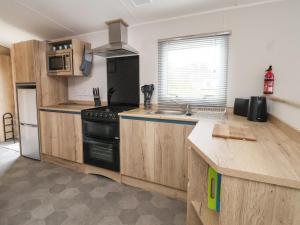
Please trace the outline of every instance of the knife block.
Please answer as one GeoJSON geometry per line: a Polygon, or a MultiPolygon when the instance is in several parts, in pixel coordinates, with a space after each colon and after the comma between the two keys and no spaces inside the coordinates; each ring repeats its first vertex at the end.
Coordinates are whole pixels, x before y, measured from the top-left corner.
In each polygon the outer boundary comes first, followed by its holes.
{"type": "Polygon", "coordinates": [[[100,97],[94,97],[95,108],[96,107],[97,107],[101,106],[101,102],[100,97]]]}

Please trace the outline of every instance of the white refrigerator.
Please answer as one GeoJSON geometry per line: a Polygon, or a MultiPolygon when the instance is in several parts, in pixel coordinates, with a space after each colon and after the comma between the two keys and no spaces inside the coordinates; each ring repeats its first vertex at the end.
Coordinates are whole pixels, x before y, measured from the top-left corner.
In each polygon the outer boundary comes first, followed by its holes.
{"type": "Polygon", "coordinates": [[[19,118],[20,134],[21,155],[28,157],[33,159],[40,160],[39,137],[38,127],[37,104],[37,97],[36,86],[31,84],[23,84],[21,85],[17,85],[17,92],[18,112],[19,118]]]}

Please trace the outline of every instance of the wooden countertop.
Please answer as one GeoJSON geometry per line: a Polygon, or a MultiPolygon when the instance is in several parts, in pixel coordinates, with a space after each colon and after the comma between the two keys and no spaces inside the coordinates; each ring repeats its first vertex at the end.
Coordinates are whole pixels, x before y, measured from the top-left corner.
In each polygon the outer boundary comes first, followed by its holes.
{"type": "MultiPolygon", "coordinates": [[[[146,110],[142,108],[137,108],[139,109],[136,109],[119,113],[119,116],[135,117],[140,118],[156,119],[165,120],[171,120],[180,121],[193,122],[197,123],[202,116],[200,112],[196,113],[195,113],[191,116],[182,115],[178,115],[160,114],[154,114],[153,112],[157,110],[155,109],[146,110]]],[[[218,114],[213,114],[214,116],[219,118],[223,116],[225,114],[223,113],[216,113],[218,114]]],[[[206,116],[208,115],[206,114],[205,114],[206,116]]]]}
{"type": "Polygon", "coordinates": [[[92,108],[95,106],[91,104],[75,103],[71,102],[69,103],[64,103],[56,105],[40,107],[39,109],[45,111],[55,111],[70,112],[74,112],[79,113],[83,110],[85,109],[92,108]]]}
{"type": "Polygon", "coordinates": [[[223,121],[211,119],[200,119],[196,126],[188,138],[194,150],[212,167],[219,173],[225,175],[235,177],[283,186],[300,189],[300,143],[293,140],[277,127],[273,124],[269,122],[265,123],[250,122],[245,119],[247,118],[232,115],[228,115],[223,121]],[[231,124],[238,126],[240,125],[247,126],[251,129],[258,141],[235,140],[212,137],[213,125],[218,122],[231,124]]]}

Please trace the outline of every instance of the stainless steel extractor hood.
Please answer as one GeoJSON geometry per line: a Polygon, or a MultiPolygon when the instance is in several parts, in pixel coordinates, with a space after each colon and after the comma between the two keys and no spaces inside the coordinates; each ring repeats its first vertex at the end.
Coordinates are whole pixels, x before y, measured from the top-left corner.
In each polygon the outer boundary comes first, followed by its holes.
{"type": "Polygon", "coordinates": [[[109,31],[109,44],[105,45],[92,49],[92,53],[95,55],[101,56],[107,58],[130,56],[137,55],[138,51],[131,47],[127,44],[127,30],[128,24],[124,21],[121,19],[111,21],[105,23],[108,25],[109,31]]]}

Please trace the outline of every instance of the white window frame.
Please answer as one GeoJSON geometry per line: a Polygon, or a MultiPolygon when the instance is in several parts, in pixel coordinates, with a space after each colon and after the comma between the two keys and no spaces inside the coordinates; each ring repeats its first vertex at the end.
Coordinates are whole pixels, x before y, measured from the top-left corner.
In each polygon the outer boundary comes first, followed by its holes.
{"type": "Polygon", "coordinates": [[[228,74],[229,48],[229,36],[232,32],[219,32],[217,33],[213,33],[207,34],[178,37],[174,38],[162,39],[158,41],[158,103],[160,106],[177,107],[180,105],[189,104],[195,107],[204,108],[225,108],[227,104],[227,85],[228,74]],[[165,77],[168,70],[167,66],[164,62],[164,56],[169,51],[164,48],[168,48],[169,43],[174,47],[178,41],[179,45],[185,42],[191,42],[199,40],[200,42],[206,38],[215,38],[219,40],[224,37],[224,49],[222,49],[224,52],[224,70],[221,75],[222,77],[220,81],[221,91],[216,94],[216,99],[210,102],[210,100],[205,101],[205,98],[198,98],[193,99],[189,97],[185,99],[184,97],[172,96],[168,95],[167,90],[167,86],[168,78],[165,77]],[[220,96],[218,100],[218,95],[220,96]],[[221,83],[224,82],[224,84],[221,83]]]}

